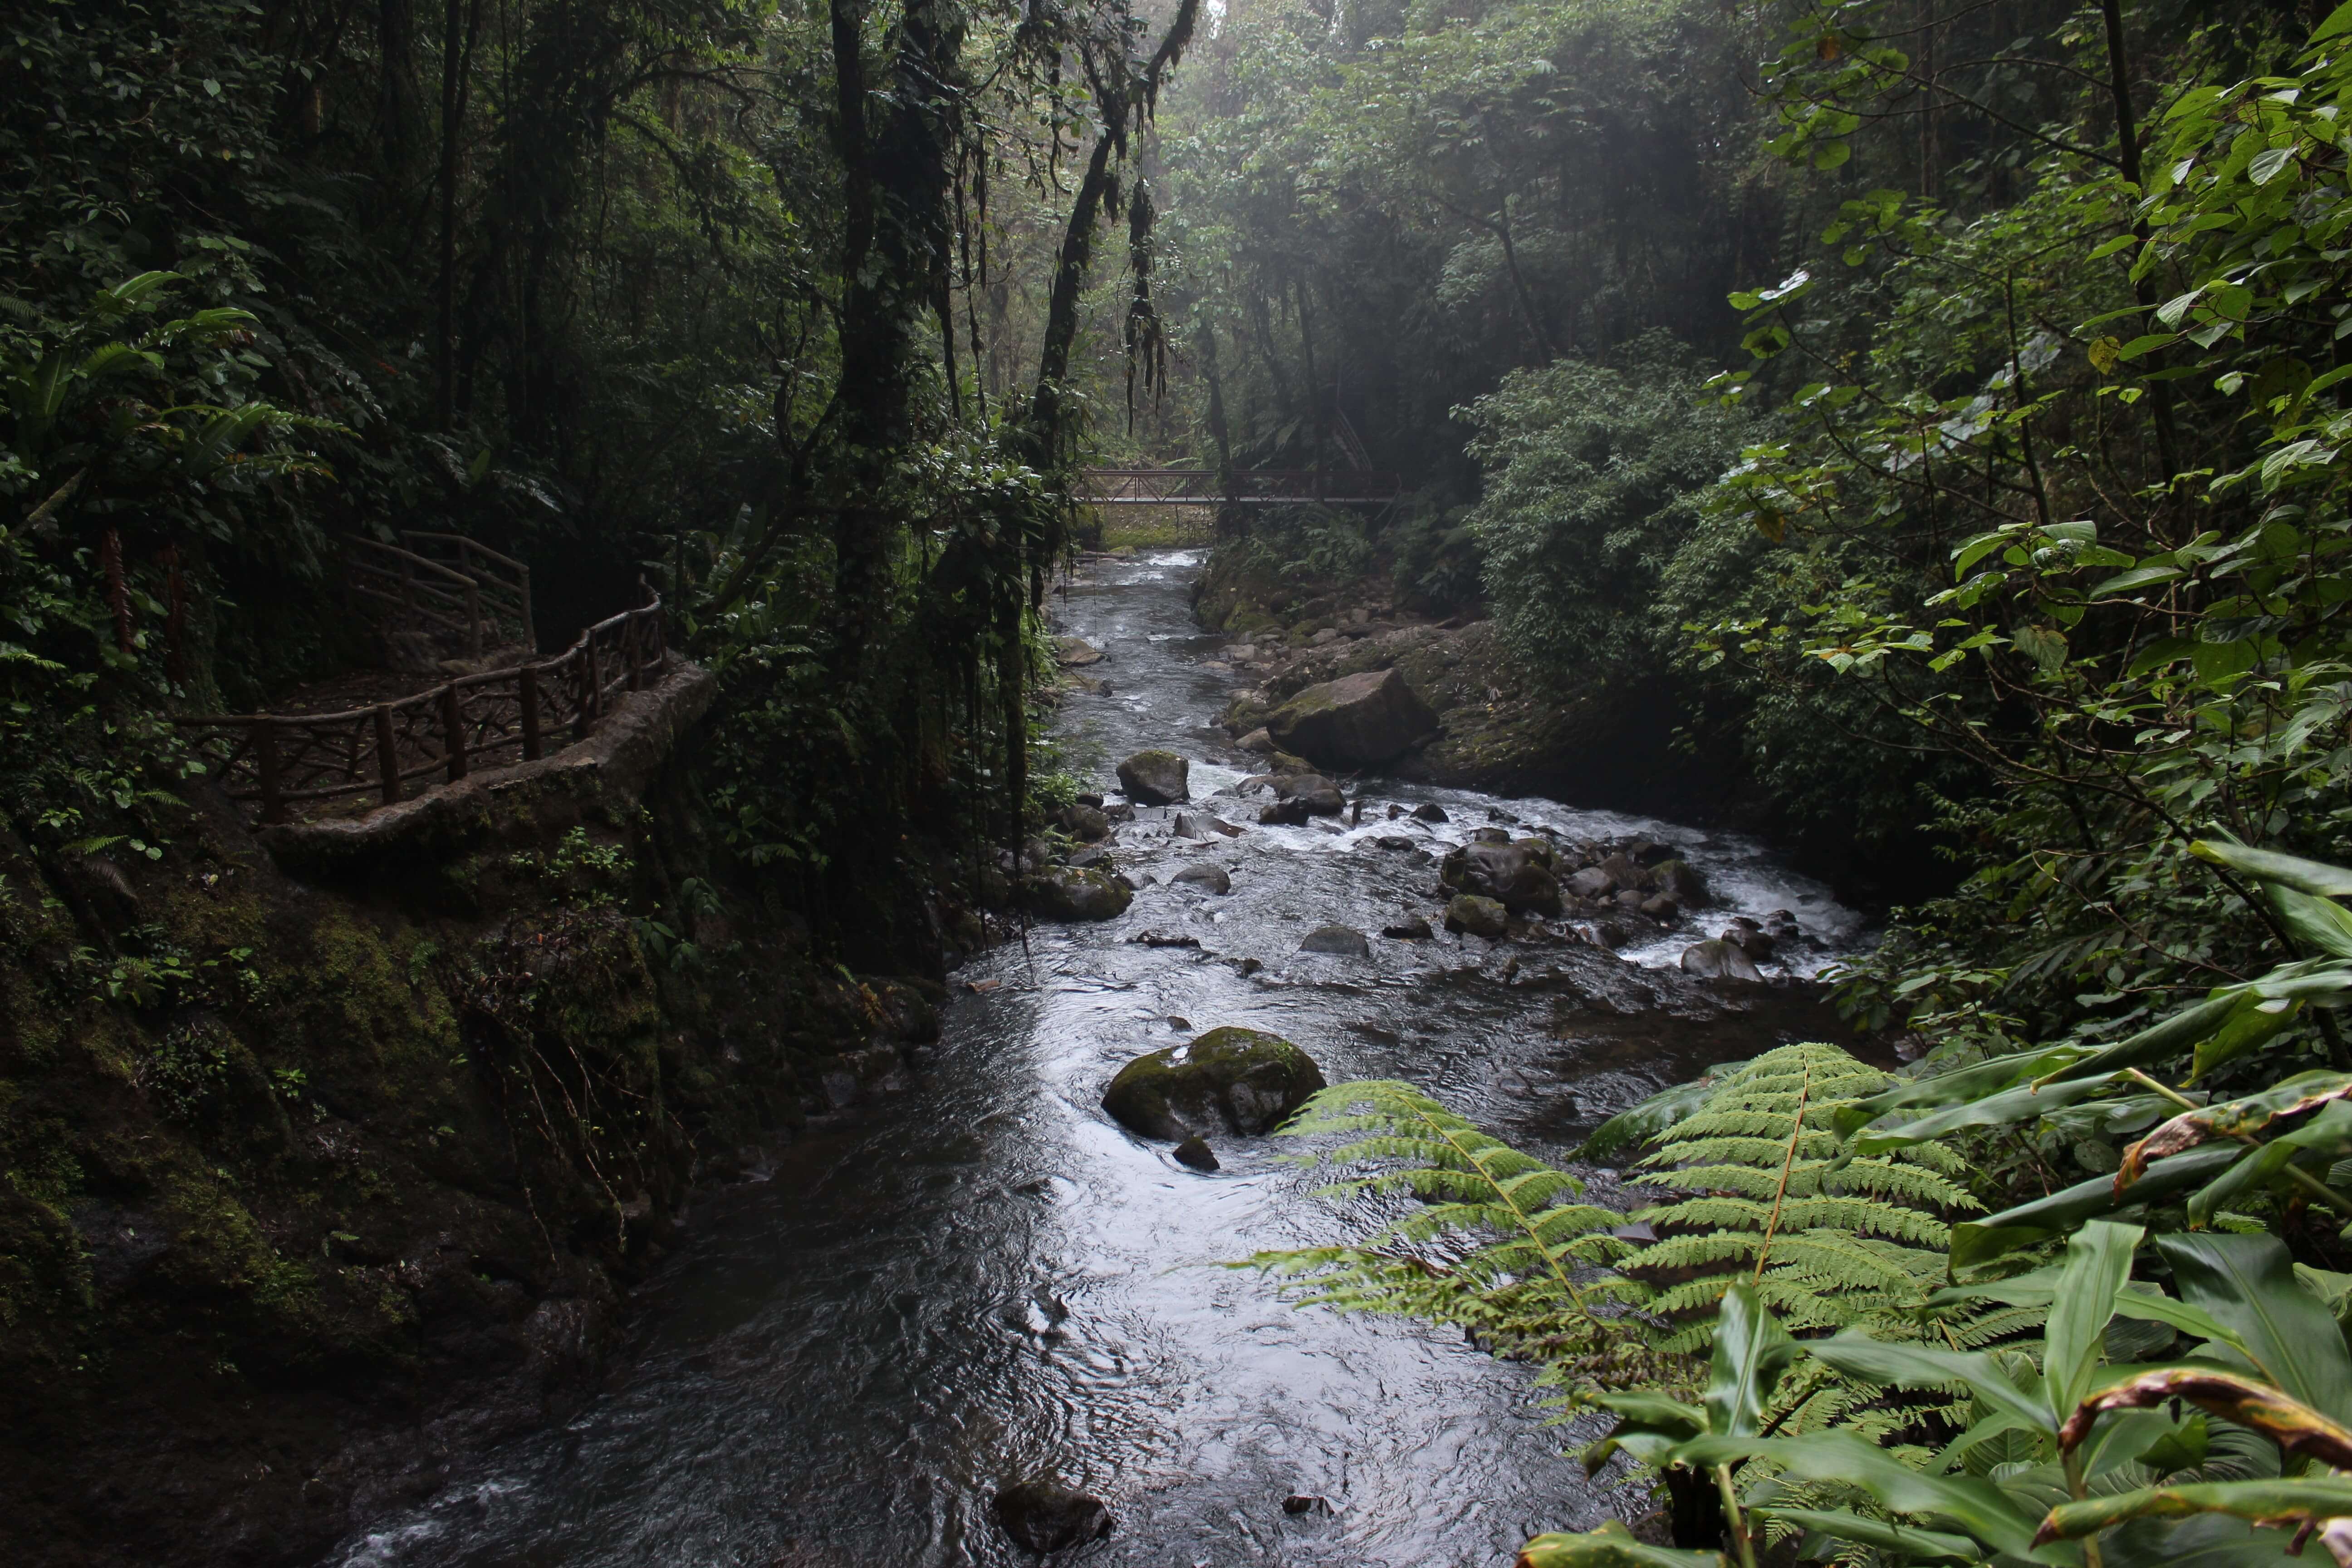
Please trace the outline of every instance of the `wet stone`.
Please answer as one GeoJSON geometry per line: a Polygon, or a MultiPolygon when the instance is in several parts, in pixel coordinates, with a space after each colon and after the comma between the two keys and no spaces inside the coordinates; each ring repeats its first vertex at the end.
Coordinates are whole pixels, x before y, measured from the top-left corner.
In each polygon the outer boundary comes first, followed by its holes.
{"type": "Polygon", "coordinates": [[[1220,867],[1203,862],[1192,865],[1174,874],[1171,879],[1171,883],[1193,886],[1217,895],[1229,894],[1231,888],[1230,876],[1220,867]]]}
{"type": "Polygon", "coordinates": [[[1153,749],[1135,752],[1118,763],[1117,771],[1122,790],[1133,803],[1144,805],[1169,805],[1189,801],[1189,763],[1184,758],[1168,751],[1153,749]]]}
{"type": "Polygon", "coordinates": [[[1101,1500],[1051,1481],[1025,1481],[1000,1489],[994,1500],[994,1514],[1001,1528],[1017,1545],[1043,1556],[1108,1536],[1114,1529],[1114,1519],[1101,1500]]]}
{"type": "Polygon", "coordinates": [[[1207,1142],[1196,1134],[1178,1143],[1172,1152],[1173,1157],[1178,1163],[1194,1170],[1205,1172],[1221,1169],[1219,1162],[1207,1142]]]}
{"type": "Polygon", "coordinates": [[[1465,894],[1454,897],[1447,905],[1444,925],[1449,931],[1498,940],[1507,933],[1507,912],[1504,905],[1493,899],[1465,894]]]}
{"type": "Polygon", "coordinates": [[[1227,1026],[1209,1031],[1186,1044],[1148,1053],[1127,1063],[1106,1091],[1102,1105],[1119,1123],[1144,1136],[1179,1141],[1216,1127],[1238,1136],[1256,1136],[1272,1130],[1326,1084],[1318,1066],[1297,1045],[1268,1032],[1227,1026]]]}
{"type": "Polygon", "coordinates": [[[1349,927],[1335,924],[1320,928],[1308,935],[1301,944],[1300,952],[1349,956],[1366,957],[1370,955],[1369,942],[1362,932],[1349,927]]]}
{"type": "Polygon", "coordinates": [[[1695,943],[1685,950],[1680,960],[1680,967],[1686,973],[1705,978],[1727,978],[1753,982],[1762,981],[1763,976],[1751,958],[1738,947],[1719,939],[1695,943]]]}
{"type": "Polygon", "coordinates": [[[1411,816],[1416,819],[1430,823],[1442,823],[1449,820],[1448,816],[1442,807],[1433,803],[1423,803],[1412,808],[1411,816]]]}
{"type": "Polygon", "coordinates": [[[1381,934],[1387,939],[1413,941],[1431,940],[1434,934],[1427,919],[1416,914],[1383,928],[1381,934]]]}

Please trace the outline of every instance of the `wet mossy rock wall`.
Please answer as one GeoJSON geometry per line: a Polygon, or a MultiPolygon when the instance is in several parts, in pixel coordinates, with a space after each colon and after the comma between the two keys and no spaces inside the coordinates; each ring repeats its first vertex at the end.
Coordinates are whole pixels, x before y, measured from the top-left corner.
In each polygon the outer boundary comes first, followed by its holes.
{"type": "Polygon", "coordinates": [[[674,752],[622,769],[560,768],[431,809],[431,831],[286,868],[215,798],[185,796],[159,853],[41,851],[0,830],[0,1561],[28,1564],[278,1564],[310,1561],[357,1520],[436,1483],[447,1456],[550,1418],[584,1393],[620,1331],[623,1292],[670,1247],[690,1187],[751,1168],[797,1127],[900,1069],[908,1046],[936,1032],[935,977],[853,978],[813,956],[802,928],[715,865],[674,752]]]}

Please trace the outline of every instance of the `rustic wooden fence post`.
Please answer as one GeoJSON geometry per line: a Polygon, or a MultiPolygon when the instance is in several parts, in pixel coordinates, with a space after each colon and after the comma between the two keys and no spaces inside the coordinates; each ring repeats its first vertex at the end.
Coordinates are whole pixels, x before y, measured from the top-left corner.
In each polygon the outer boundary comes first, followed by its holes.
{"type": "Polygon", "coordinates": [[[633,692],[642,689],[642,660],[641,640],[638,635],[640,617],[633,613],[623,622],[623,634],[627,667],[627,689],[633,692]]]}
{"type": "Polygon", "coordinates": [[[255,742],[261,808],[261,821],[265,826],[285,823],[289,815],[281,792],[278,727],[276,721],[265,719],[255,727],[255,742]]]}
{"type": "Polygon", "coordinates": [[[446,778],[454,784],[467,775],[467,746],[464,727],[463,701],[457,683],[453,681],[442,689],[440,695],[446,761],[446,778]]]}
{"type": "Polygon", "coordinates": [[[585,738],[593,724],[593,710],[595,679],[593,632],[583,639],[571,663],[580,682],[579,700],[573,714],[572,734],[574,741],[585,738]]]}
{"type": "Polygon", "coordinates": [[[522,756],[525,761],[538,760],[541,755],[541,721],[537,667],[526,662],[518,670],[522,742],[522,756]]]}
{"type": "Polygon", "coordinates": [[[373,723],[378,756],[378,767],[383,803],[387,805],[395,804],[402,798],[402,784],[392,703],[378,703],[373,710],[373,723]]]}

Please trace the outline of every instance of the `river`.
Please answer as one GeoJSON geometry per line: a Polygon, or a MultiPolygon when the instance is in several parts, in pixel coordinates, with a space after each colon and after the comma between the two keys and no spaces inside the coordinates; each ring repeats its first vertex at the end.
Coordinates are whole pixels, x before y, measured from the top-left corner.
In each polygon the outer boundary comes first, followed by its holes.
{"type": "MultiPolygon", "coordinates": [[[[1496,1363],[1446,1332],[1286,1306],[1259,1274],[1219,1267],[1257,1250],[1340,1239],[1373,1220],[1314,1195],[1323,1177],[1284,1160],[1282,1141],[1217,1140],[1221,1171],[1197,1174],[1109,1121],[1097,1100],[1128,1058],[1223,1023],[1275,1029],[1312,1053],[1328,1078],[1405,1077],[1538,1152],[1559,1152],[1599,1119],[1664,1084],[1822,1028],[1825,1014],[1798,987],[1709,989],[1671,967],[1682,944],[1718,930],[1727,912],[1792,909],[1809,937],[1793,966],[1814,969],[1866,939],[1860,918],[1747,838],[1544,802],[1366,783],[1363,825],[1262,828],[1231,790],[1245,763],[1211,722],[1227,691],[1186,602],[1196,557],[1171,552],[1091,563],[1060,600],[1062,627],[1104,647],[1110,690],[1064,704],[1063,744],[1108,787],[1114,760],[1147,745],[1187,753],[1195,799],[1250,829],[1236,840],[1171,839],[1165,810],[1139,812],[1116,851],[1142,889],[1126,915],[1100,925],[1042,926],[958,970],[941,1041],[921,1050],[905,1091],[812,1125],[758,1181],[703,1196],[678,1252],[640,1293],[632,1356],[574,1418],[470,1461],[437,1496],[350,1537],[327,1561],[337,1568],[903,1568],[1032,1562],[994,1527],[989,1500],[1003,1481],[1049,1473],[1108,1500],[1118,1531],[1068,1561],[1177,1568],[1255,1564],[1501,1565],[1532,1531],[1588,1527],[1610,1512],[1611,1494],[1584,1477],[1521,1368],[1496,1363]],[[1641,949],[1377,939],[1370,959],[1299,955],[1306,931],[1336,921],[1374,932],[1409,912],[1436,915],[1434,855],[1496,815],[1576,837],[1644,835],[1680,847],[1727,905],[1641,949]],[[1167,879],[1200,856],[1231,870],[1224,898],[1167,879]],[[1389,821],[1385,805],[1441,804],[1449,822],[1389,821]],[[1147,929],[1193,933],[1200,947],[1147,947],[1128,940],[1147,929]],[[1286,1513],[1290,1494],[1322,1496],[1331,1509],[1286,1513]]],[[[1614,1172],[1595,1172],[1600,1201],[1633,1207],[1614,1172]]]]}

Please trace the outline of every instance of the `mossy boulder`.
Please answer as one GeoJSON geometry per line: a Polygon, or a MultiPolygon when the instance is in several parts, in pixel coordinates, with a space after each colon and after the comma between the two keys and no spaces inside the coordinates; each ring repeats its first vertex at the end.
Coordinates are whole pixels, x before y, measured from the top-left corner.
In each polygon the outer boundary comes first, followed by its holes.
{"type": "Polygon", "coordinates": [[[1439,729],[1438,721],[1398,670],[1389,668],[1360,672],[1302,689],[1266,718],[1266,729],[1277,746],[1322,764],[1356,768],[1391,761],[1439,729]]]}
{"type": "Polygon", "coordinates": [[[1115,1078],[1103,1098],[1104,1108],[1123,1125],[1146,1137],[1180,1141],[1218,1129],[1234,1135],[1257,1136],[1282,1123],[1326,1082],[1315,1062],[1298,1046],[1270,1033],[1234,1026],[1210,1030],[1189,1043],[1152,1052],[1130,1061],[1115,1078]]]}
{"type": "Polygon", "coordinates": [[[1132,754],[1118,763],[1117,771],[1121,789],[1134,804],[1145,805],[1167,805],[1189,801],[1189,762],[1180,755],[1164,750],[1146,750],[1132,754]]]}
{"type": "Polygon", "coordinates": [[[1474,934],[1498,941],[1507,933],[1507,911],[1503,904],[1494,899],[1461,893],[1448,902],[1444,923],[1447,931],[1460,934],[1474,934]]]}
{"type": "Polygon", "coordinates": [[[1124,913],[1134,895],[1127,885],[1098,869],[1051,866],[1023,883],[1025,905],[1042,919],[1062,921],[1108,921],[1124,913]]]}

